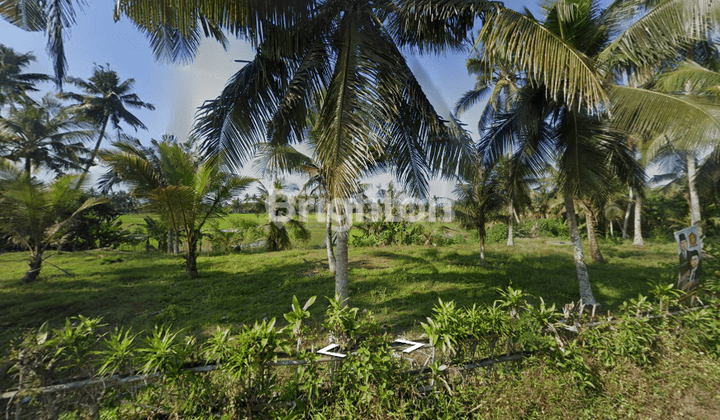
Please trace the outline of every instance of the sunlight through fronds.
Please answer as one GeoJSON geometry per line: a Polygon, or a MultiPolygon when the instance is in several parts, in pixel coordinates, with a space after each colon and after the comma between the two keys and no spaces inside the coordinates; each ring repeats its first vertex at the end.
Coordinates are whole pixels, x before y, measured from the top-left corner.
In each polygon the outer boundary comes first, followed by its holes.
{"type": "Polygon", "coordinates": [[[666,0],[661,2],[628,28],[609,45],[598,58],[598,62],[613,65],[628,63],[640,68],[654,66],[663,60],[676,56],[679,46],[694,40],[704,39],[708,32],[720,22],[720,2],[713,0],[666,0]]]}
{"type": "Polygon", "coordinates": [[[687,147],[691,147],[718,141],[720,137],[720,109],[714,104],[697,97],[693,98],[683,95],[675,95],[630,87],[616,86],[610,91],[612,102],[613,122],[619,128],[629,133],[636,133],[651,137],[664,134],[687,147]]]}
{"type": "Polygon", "coordinates": [[[548,95],[554,100],[563,99],[570,107],[588,109],[592,111],[600,111],[602,103],[607,103],[607,98],[603,88],[602,76],[595,70],[593,61],[545,27],[539,22],[529,17],[508,9],[502,9],[495,14],[490,22],[483,27],[476,41],[475,48],[482,48],[485,60],[489,63],[502,59],[512,62],[518,73],[528,73],[536,82],[546,85],[548,95]]]}

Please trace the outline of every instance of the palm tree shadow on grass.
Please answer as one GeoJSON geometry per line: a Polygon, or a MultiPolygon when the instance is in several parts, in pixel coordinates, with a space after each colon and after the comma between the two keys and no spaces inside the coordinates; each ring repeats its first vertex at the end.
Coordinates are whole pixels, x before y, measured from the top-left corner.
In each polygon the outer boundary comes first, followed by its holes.
{"type": "MultiPolygon", "coordinates": [[[[567,264],[567,257],[563,255],[538,256],[518,255],[491,255],[488,261],[488,269],[480,269],[479,253],[461,254],[450,252],[435,261],[435,273],[422,273],[423,266],[407,266],[406,273],[394,267],[375,274],[367,274],[362,278],[353,272],[351,286],[357,293],[351,295],[351,304],[378,313],[383,322],[395,328],[409,327],[431,315],[432,308],[441,298],[444,302],[452,300],[459,306],[490,305],[500,297],[496,289],[510,286],[521,289],[532,295],[531,304],[541,296],[547,304],[555,304],[558,308],[577,299],[577,286],[574,266],[567,264]]],[[[668,266],[664,264],[648,267],[641,267],[631,262],[613,262],[607,265],[591,264],[588,270],[598,278],[593,286],[597,295],[605,299],[607,310],[616,311],[623,301],[636,297],[640,293],[647,294],[648,282],[652,280],[672,281],[668,266]]],[[[412,261],[418,259],[382,252],[387,257],[396,257],[405,261],[412,261]]]]}

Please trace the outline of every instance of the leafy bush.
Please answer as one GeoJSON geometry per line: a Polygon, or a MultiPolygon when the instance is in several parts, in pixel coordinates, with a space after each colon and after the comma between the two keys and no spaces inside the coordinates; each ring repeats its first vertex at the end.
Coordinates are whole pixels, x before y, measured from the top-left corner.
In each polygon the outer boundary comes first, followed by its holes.
{"type": "Polygon", "coordinates": [[[209,233],[206,235],[210,242],[214,252],[223,253],[229,252],[234,250],[236,246],[245,243],[252,243],[264,237],[263,229],[257,221],[249,219],[240,219],[230,221],[230,227],[226,229],[221,229],[217,221],[213,221],[209,226],[209,233]]]}
{"type": "Polygon", "coordinates": [[[486,233],[486,241],[489,243],[498,243],[506,241],[508,236],[508,226],[504,223],[494,223],[486,233]]]}
{"type": "MultiPolygon", "coordinates": [[[[311,334],[309,307],[316,301],[313,296],[304,305],[294,296],[290,311],[283,316],[290,324],[278,330],[273,319],[236,328],[220,328],[203,342],[161,324],[148,333],[135,334],[119,328],[108,333],[98,319],[79,317],[67,320],[64,326],[51,331],[46,325],[23,335],[14,345],[9,359],[23,395],[10,402],[6,412],[28,417],[179,418],[207,418],[208,413],[221,418],[255,417],[254,411],[264,411],[259,417],[310,418],[436,418],[438,414],[464,418],[472,409],[488,417],[503,416],[509,406],[519,415],[534,417],[561,416],[565,412],[582,413],[581,418],[604,417],[622,411],[628,417],[642,405],[631,385],[618,392],[616,382],[637,380],[626,373],[634,372],[657,389],[656,370],[694,362],[708,351],[720,357],[720,317],[717,305],[716,281],[700,297],[716,306],[690,310],[677,317],[666,316],[681,305],[672,287],[654,283],[649,297],[641,295],[626,302],[617,318],[607,322],[568,310],[560,315],[553,306],[514,287],[497,289],[498,298],[492,305],[464,307],[440,300],[422,326],[433,351],[414,358],[391,348],[391,338],[369,312],[341,305],[336,299],[330,299],[323,328],[330,332],[347,357],[327,364],[317,363],[320,355],[300,347],[301,340],[311,334]],[[102,377],[106,384],[33,396],[27,388],[96,376],[102,377]],[[473,374],[471,370],[510,354],[523,354],[524,362],[473,374]],[[116,384],[113,380],[143,373],[143,386],[116,384]],[[296,357],[290,368],[273,366],[281,351],[296,357]],[[634,402],[638,407],[617,407],[617,396],[634,402]],[[490,394],[496,403],[478,405],[478,401],[487,401],[490,394]]],[[[714,357],[702,359],[711,373],[690,370],[681,374],[703,379],[703,383],[720,384],[720,363],[714,357]]],[[[697,383],[686,379],[673,382],[665,396],[676,394],[684,383],[697,383]]],[[[656,418],[676,417],[672,411],[656,418]]]]}
{"type": "Polygon", "coordinates": [[[433,245],[438,246],[454,243],[453,238],[441,233],[442,227],[431,230],[427,228],[422,223],[410,223],[406,221],[388,221],[383,219],[379,221],[374,221],[368,220],[354,226],[360,231],[360,235],[356,235],[351,238],[351,245],[356,246],[380,246],[403,245],[433,245]]]}
{"type": "Polygon", "coordinates": [[[544,237],[569,238],[569,228],[564,220],[556,219],[535,219],[533,220],[528,220],[523,223],[516,226],[515,231],[518,237],[544,237]]]}

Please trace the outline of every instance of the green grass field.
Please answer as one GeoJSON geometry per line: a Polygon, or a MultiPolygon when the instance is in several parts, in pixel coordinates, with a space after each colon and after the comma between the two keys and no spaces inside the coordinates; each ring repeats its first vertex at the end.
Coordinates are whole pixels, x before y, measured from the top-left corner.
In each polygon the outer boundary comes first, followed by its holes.
{"type": "MultiPolygon", "coordinates": [[[[35,327],[46,321],[55,327],[72,315],[102,316],[106,323],[132,326],[134,330],[149,330],[157,323],[169,323],[190,332],[202,333],[217,325],[250,323],[258,319],[275,317],[283,324],[282,314],[288,311],[293,294],[303,301],[316,294],[320,299],[311,312],[319,322],[325,309],[324,297],[334,294],[334,277],[326,269],[325,250],[307,248],[274,253],[203,255],[198,259],[200,279],[188,279],[184,273],[184,261],[181,256],[153,253],[104,250],[56,254],[47,260],[39,282],[23,286],[17,282],[26,268],[27,253],[0,253],[0,347],[6,348],[8,342],[26,328],[35,327]],[[74,275],[69,276],[55,266],[74,275]]],[[[558,306],[577,300],[578,290],[570,246],[541,239],[519,239],[515,248],[493,243],[488,246],[488,269],[480,268],[478,245],[472,243],[443,247],[413,246],[350,248],[350,273],[351,305],[374,312],[380,321],[393,329],[419,331],[417,324],[428,316],[438,299],[456,301],[457,305],[490,304],[498,297],[495,288],[513,285],[558,306]]],[[[643,248],[605,243],[601,246],[609,263],[588,265],[595,295],[607,310],[616,310],[622,301],[646,292],[650,281],[674,282],[676,278],[676,254],[673,244],[650,244],[643,248]]]]}

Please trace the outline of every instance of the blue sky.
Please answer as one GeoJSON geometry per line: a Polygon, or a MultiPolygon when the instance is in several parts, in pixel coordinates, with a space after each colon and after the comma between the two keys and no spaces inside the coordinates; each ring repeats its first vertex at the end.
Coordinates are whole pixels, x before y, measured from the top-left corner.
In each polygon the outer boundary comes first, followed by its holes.
{"type": "MultiPolygon", "coordinates": [[[[233,60],[251,60],[254,53],[249,45],[242,41],[233,41],[226,52],[219,44],[209,40],[203,44],[194,62],[189,65],[157,62],[153,57],[148,42],[125,17],[116,23],[113,19],[114,0],[92,0],[78,13],[77,24],[72,27],[66,40],[66,48],[70,75],[86,79],[91,75],[94,64],[109,64],[122,80],[134,78],[136,82],[134,90],[142,100],[154,104],[156,111],[140,110],[131,111],[149,127],[147,131],[139,130],[136,134],[132,128],[124,127],[127,133],[146,141],[166,133],[183,138],[190,128],[195,111],[204,101],[215,97],[220,93],[226,82],[243,65],[233,60]]],[[[474,86],[474,77],[468,75],[465,66],[467,52],[437,56],[411,57],[410,62],[426,92],[440,114],[444,116],[462,94],[474,86]]],[[[37,59],[30,71],[52,74],[52,67],[45,49],[46,38],[43,33],[25,32],[0,19],[0,42],[22,53],[33,51],[37,59]]],[[[477,107],[460,118],[474,133],[481,108],[477,107]]],[[[450,197],[452,185],[434,181],[432,194],[450,197]]],[[[510,1],[505,4],[519,11],[527,3],[520,1],[510,1]]],[[[46,91],[53,91],[55,86],[49,83],[40,88],[46,91]]]]}

